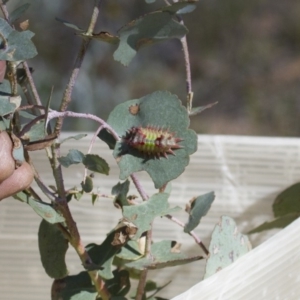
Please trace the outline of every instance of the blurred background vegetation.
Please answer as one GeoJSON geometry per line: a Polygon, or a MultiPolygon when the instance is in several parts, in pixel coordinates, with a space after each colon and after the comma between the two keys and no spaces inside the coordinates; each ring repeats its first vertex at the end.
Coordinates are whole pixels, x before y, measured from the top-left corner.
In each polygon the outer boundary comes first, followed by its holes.
{"type": "MultiPolygon", "coordinates": [[[[192,118],[192,126],[198,133],[285,136],[299,136],[300,132],[299,114],[300,110],[300,0],[254,0],[250,1],[232,0],[201,0],[193,13],[184,15],[184,21],[189,30],[188,39],[192,69],[194,97],[194,107],[218,101],[218,105],[192,118]]],[[[80,73],[70,109],[76,111],[96,114],[105,119],[115,105],[125,100],[137,98],[157,90],[167,90],[178,95],[184,102],[186,97],[185,84],[185,70],[181,46],[179,40],[175,40],[142,49],[127,68],[112,60],[113,46],[96,41],[92,42],[80,73]]],[[[66,85],[81,41],[71,29],[56,21],[55,17],[62,18],[83,28],[87,27],[92,10],[93,0],[63,0],[57,1],[35,0],[20,21],[29,20],[29,29],[35,33],[34,41],[40,55],[28,62],[35,70],[33,75],[44,102],[49,98],[52,85],[54,87],[52,107],[57,108],[66,85]]],[[[158,0],[152,4],[147,4],[142,0],[130,0],[124,1],[110,0],[103,1],[96,33],[104,30],[116,35],[118,29],[128,22],[165,4],[163,0],[158,0]]],[[[65,130],[94,130],[98,125],[86,121],[69,119],[65,124],[65,130]]],[[[10,0],[8,6],[9,11],[29,1],[10,0]]]]}

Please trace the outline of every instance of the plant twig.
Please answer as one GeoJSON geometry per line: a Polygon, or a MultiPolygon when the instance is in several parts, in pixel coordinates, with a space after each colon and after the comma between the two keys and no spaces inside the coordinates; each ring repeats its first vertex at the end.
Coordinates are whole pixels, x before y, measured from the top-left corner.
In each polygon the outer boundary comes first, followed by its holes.
{"type": "MultiPolygon", "coordinates": [[[[209,251],[208,250],[201,240],[196,234],[194,231],[189,232],[189,234],[194,238],[195,242],[200,246],[206,255],[207,256],[209,255],[209,251]]],[[[176,218],[169,214],[168,214],[164,216],[169,219],[183,228],[184,228],[185,224],[176,218]]]]}
{"type": "Polygon", "coordinates": [[[134,174],[130,174],[132,175],[130,176],[136,188],[143,200],[144,201],[148,200],[149,196],[146,193],[144,189],[140,183],[136,175],[136,174],[132,173],[134,174]]]}
{"type": "Polygon", "coordinates": [[[145,269],[141,272],[139,282],[137,289],[136,300],[142,300],[143,298],[145,287],[146,282],[148,273],[148,269],[145,269]]]}
{"type": "Polygon", "coordinates": [[[57,112],[59,111],[50,110],[48,114],[48,117],[46,121],[47,125],[49,121],[55,118],[60,118],[62,119],[66,117],[80,118],[89,119],[101,124],[102,128],[104,129],[104,128],[108,130],[113,136],[116,140],[117,141],[121,140],[117,133],[113,130],[113,128],[100,118],[96,116],[91,114],[81,113],[76,113],[71,111],[57,112]]]}
{"type": "MultiPolygon", "coordinates": [[[[71,101],[72,93],[84,58],[89,44],[90,43],[90,39],[84,39],[83,37],[82,41],[81,46],[74,64],[73,70],[68,83],[64,92],[60,108],[61,113],[62,112],[66,111],[71,101]]],[[[99,13],[99,9],[101,2],[101,0],[95,0],[95,3],[93,11],[88,29],[86,34],[91,35],[94,29],[99,13]]],[[[55,130],[55,132],[58,136],[60,132],[63,124],[63,118],[59,118],[56,123],[55,130]]]]}
{"type": "Polygon", "coordinates": [[[7,9],[6,4],[4,4],[2,0],[0,0],[0,8],[6,21],[9,22],[9,14],[7,9]]]}
{"type": "Polygon", "coordinates": [[[30,87],[32,92],[35,104],[35,105],[42,106],[42,102],[41,101],[35,85],[31,72],[26,61],[23,62],[23,67],[26,73],[26,74],[28,81],[30,87]]]}

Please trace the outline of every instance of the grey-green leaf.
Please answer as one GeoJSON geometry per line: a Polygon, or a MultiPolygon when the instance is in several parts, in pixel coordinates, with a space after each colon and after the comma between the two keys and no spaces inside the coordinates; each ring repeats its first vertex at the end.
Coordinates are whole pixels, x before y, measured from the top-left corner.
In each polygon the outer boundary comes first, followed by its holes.
{"type": "Polygon", "coordinates": [[[31,142],[39,141],[44,139],[45,138],[47,134],[45,130],[45,120],[41,120],[32,126],[28,132],[26,132],[22,138],[27,139],[31,142]]]}
{"type": "Polygon", "coordinates": [[[126,145],[123,140],[119,141],[116,145],[113,153],[120,168],[120,180],[126,180],[132,173],[144,170],[151,176],[156,188],[160,188],[170,181],[176,178],[182,173],[189,162],[189,156],[197,150],[197,135],[193,130],[188,129],[189,123],[189,118],[186,109],[176,95],[173,95],[165,91],[159,91],[135,100],[130,100],[120,104],[109,114],[108,122],[121,137],[125,136],[127,131],[134,127],[145,127],[150,126],[170,131],[174,137],[182,139],[179,144],[181,148],[174,150],[174,155],[167,154],[167,158],[163,157],[159,159],[152,155],[148,156],[135,149],[126,145]],[[139,106],[138,113],[132,114],[129,109],[133,106],[139,106]]]}
{"type": "Polygon", "coordinates": [[[142,256],[143,255],[140,250],[138,241],[134,241],[130,240],[122,247],[120,252],[117,255],[117,257],[122,259],[131,261],[132,260],[136,260],[142,256]]]}
{"type": "Polygon", "coordinates": [[[10,26],[4,19],[0,18],[0,31],[5,39],[5,43],[6,42],[0,51],[0,60],[13,61],[21,61],[29,59],[36,56],[37,52],[35,47],[31,39],[34,35],[32,32],[28,31],[19,32],[11,28],[10,26]]]}
{"type": "Polygon", "coordinates": [[[114,201],[118,206],[122,207],[128,205],[129,205],[129,203],[127,199],[127,195],[129,190],[130,182],[131,181],[127,180],[126,181],[122,183],[120,182],[112,188],[112,192],[111,192],[115,197],[114,201]]]}
{"type": "Polygon", "coordinates": [[[155,194],[146,201],[134,206],[123,206],[123,215],[126,219],[134,224],[138,229],[135,235],[134,240],[138,239],[143,233],[151,228],[151,224],[155,217],[163,216],[170,213],[181,209],[179,208],[170,208],[168,201],[169,194],[163,193],[155,194]]]}
{"type": "Polygon", "coordinates": [[[212,192],[202,195],[191,201],[191,207],[189,213],[189,219],[187,225],[186,223],[183,231],[187,233],[190,232],[196,228],[199,224],[202,217],[206,215],[210,208],[213,201],[214,201],[215,197],[214,192],[212,192]]]}
{"type": "Polygon", "coordinates": [[[59,159],[58,159],[62,166],[63,165],[64,167],[68,167],[73,164],[78,164],[83,162],[84,158],[85,157],[83,153],[75,149],[71,149],[67,155],[67,156],[60,157],[59,159]]]}
{"type": "Polygon", "coordinates": [[[227,216],[222,216],[220,222],[218,223],[213,231],[209,249],[210,254],[206,264],[204,279],[216,273],[237,260],[237,259],[251,250],[251,245],[249,240],[247,236],[242,234],[238,232],[236,224],[233,219],[227,216]]]}
{"type": "Polygon", "coordinates": [[[26,3],[17,8],[13,11],[10,14],[9,20],[11,24],[12,23],[13,23],[21,17],[26,11],[30,6],[30,4],[28,3],[26,3]]]}
{"type": "Polygon", "coordinates": [[[158,269],[173,266],[189,263],[195,261],[202,259],[202,257],[198,256],[190,257],[184,254],[180,253],[179,248],[177,243],[173,241],[168,241],[167,240],[154,243],[151,247],[151,257],[149,258],[145,257],[135,261],[126,264],[127,268],[132,268],[142,270],[145,268],[152,269],[158,269]]]}
{"type": "Polygon", "coordinates": [[[136,53],[141,47],[175,38],[180,38],[187,34],[188,31],[186,27],[182,24],[173,19],[174,15],[178,13],[183,13],[191,11],[191,6],[195,6],[189,2],[180,2],[164,8],[164,9],[150,13],[132,21],[120,29],[119,33],[120,41],[119,46],[114,54],[114,59],[126,66],[131,62],[136,53]]]}
{"type": "MultiPolygon", "coordinates": [[[[8,80],[4,79],[3,82],[0,83],[0,118],[4,116],[12,113],[16,110],[17,106],[16,104],[11,102],[11,86],[8,80]]],[[[0,52],[1,54],[1,49],[0,52]]]]}
{"type": "Polygon", "coordinates": [[[109,174],[109,166],[105,160],[99,156],[94,154],[87,154],[82,161],[86,168],[92,171],[107,175],[109,174]]]}
{"type": "Polygon", "coordinates": [[[57,279],[64,278],[68,273],[67,267],[65,261],[65,257],[68,247],[68,242],[63,236],[59,229],[54,225],[42,220],[40,225],[38,234],[39,242],[39,249],[42,263],[45,270],[49,277],[57,279]]]}
{"type": "Polygon", "coordinates": [[[300,215],[300,213],[291,213],[277,218],[269,222],[266,222],[248,232],[248,234],[251,234],[260,232],[276,228],[283,228],[287,226],[297,219],[300,215]]]}
{"type": "Polygon", "coordinates": [[[70,28],[74,29],[79,32],[84,32],[84,30],[80,28],[76,25],[69,22],[60,18],[56,17],[55,20],[60,22],[64,24],[66,26],[70,28]]]}
{"type": "Polygon", "coordinates": [[[87,136],[87,134],[76,134],[78,135],[68,137],[60,141],[60,145],[61,144],[71,139],[79,140],[87,136]]]}
{"type": "Polygon", "coordinates": [[[274,215],[275,217],[279,217],[292,213],[296,213],[296,212],[300,213],[300,183],[296,183],[286,189],[277,196],[273,204],[273,209],[274,215]]]}
{"type": "Polygon", "coordinates": [[[52,224],[64,222],[65,221],[64,217],[57,212],[50,204],[44,202],[40,202],[31,197],[25,193],[23,192],[19,192],[13,196],[14,198],[26,203],[41,217],[48,222],[52,224]]]}

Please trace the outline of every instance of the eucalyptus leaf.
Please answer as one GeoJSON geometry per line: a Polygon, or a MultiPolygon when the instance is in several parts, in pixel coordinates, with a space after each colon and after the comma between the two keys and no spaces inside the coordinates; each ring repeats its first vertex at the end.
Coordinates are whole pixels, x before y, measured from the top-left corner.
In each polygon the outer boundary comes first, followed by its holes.
{"type": "Polygon", "coordinates": [[[174,208],[170,208],[168,201],[169,194],[163,193],[159,193],[152,196],[147,200],[137,205],[131,206],[123,206],[123,215],[128,221],[133,223],[138,229],[135,235],[134,240],[138,239],[143,233],[151,228],[151,224],[154,218],[168,214],[181,209],[178,207],[174,208]]]}
{"type": "Polygon", "coordinates": [[[48,222],[52,224],[59,223],[61,223],[65,221],[64,217],[55,210],[50,204],[43,202],[38,201],[36,200],[32,197],[28,195],[24,192],[20,192],[12,196],[16,199],[28,204],[38,215],[48,222]]]}
{"type": "Polygon", "coordinates": [[[120,29],[119,34],[120,40],[118,48],[114,53],[114,59],[127,67],[131,61],[141,47],[151,45],[155,43],[162,42],[170,39],[183,37],[188,31],[186,27],[173,19],[173,14],[167,12],[160,11],[145,15],[138,19],[131,22],[120,29]]]}
{"type": "Polygon", "coordinates": [[[0,97],[0,117],[2,117],[9,114],[14,112],[16,108],[16,105],[14,103],[10,103],[9,101],[9,97],[1,96],[0,97]]]}
{"type": "Polygon", "coordinates": [[[127,242],[127,244],[122,247],[120,252],[117,255],[118,258],[125,260],[134,261],[142,257],[143,255],[141,252],[138,241],[133,241],[131,240],[127,242]]]}
{"type": "Polygon", "coordinates": [[[30,6],[30,4],[28,3],[26,3],[17,8],[13,11],[10,14],[10,18],[9,16],[10,23],[13,23],[21,17],[26,11],[30,6]]]}
{"type": "Polygon", "coordinates": [[[11,134],[11,136],[13,140],[13,146],[12,155],[14,159],[17,163],[17,164],[21,165],[25,160],[24,154],[24,150],[23,145],[20,139],[13,134],[11,134]]]}
{"type": "Polygon", "coordinates": [[[269,222],[266,222],[248,232],[248,234],[251,234],[260,232],[276,228],[283,228],[287,226],[297,219],[300,215],[300,213],[290,213],[277,218],[269,222]]]}
{"type": "Polygon", "coordinates": [[[85,166],[88,169],[92,171],[107,175],[109,174],[109,166],[105,160],[99,156],[94,154],[86,154],[82,162],[85,166]]]}
{"type": "Polygon", "coordinates": [[[35,35],[29,31],[25,31],[19,32],[11,28],[11,27],[4,19],[0,18],[0,31],[2,34],[5,41],[1,41],[6,43],[0,50],[0,60],[13,61],[21,61],[29,59],[37,55],[37,51],[31,39],[35,35]]]}
{"type": "Polygon", "coordinates": [[[212,275],[226,267],[234,262],[243,255],[251,250],[251,245],[249,240],[247,236],[242,234],[238,232],[236,224],[233,219],[227,216],[222,216],[220,222],[218,223],[213,231],[209,249],[210,254],[206,264],[204,279],[212,275]]]}
{"type": "Polygon", "coordinates": [[[62,144],[67,141],[72,139],[79,140],[87,136],[87,134],[76,134],[78,135],[68,137],[60,141],[60,144],[62,144]]]}
{"type": "Polygon", "coordinates": [[[280,217],[293,213],[300,213],[300,183],[296,183],[286,189],[277,196],[273,204],[273,208],[274,216],[276,217],[280,217]]]}
{"type": "Polygon", "coordinates": [[[178,2],[151,13],[144,15],[138,19],[132,21],[118,31],[120,40],[118,48],[114,53],[114,59],[127,67],[140,48],[160,42],[175,38],[181,39],[188,31],[185,26],[174,19],[174,15],[192,12],[195,8],[195,1],[181,1],[178,2]]]}
{"type": "Polygon", "coordinates": [[[65,261],[65,257],[68,247],[68,242],[63,236],[59,229],[54,225],[42,220],[40,225],[38,234],[39,242],[39,249],[42,263],[47,275],[53,278],[57,279],[64,278],[68,273],[67,267],[65,261]]]}
{"type": "Polygon", "coordinates": [[[192,108],[189,114],[191,116],[197,115],[198,114],[209,108],[210,108],[217,104],[219,102],[213,102],[215,103],[211,103],[207,105],[198,107],[192,108]]]}
{"type": "Polygon", "coordinates": [[[70,165],[82,163],[84,159],[84,154],[78,150],[74,149],[71,149],[67,155],[68,156],[63,156],[59,158],[58,159],[62,166],[63,165],[65,167],[69,167],[70,165]]]}
{"type": "Polygon", "coordinates": [[[126,182],[120,183],[120,182],[112,188],[111,194],[115,196],[114,203],[121,207],[122,208],[123,206],[130,205],[127,199],[127,195],[129,191],[130,181],[128,180],[124,181],[126,182]]]}
{"type": "Polygon", "coordinates": [[[70,28],[74,29],[79,32],[84,32],[84,30],[80,28],[76,25],[60,18],[56,17],[55,20],[60,22],[64,24],[66,26],[70,28]]]}
{"type": "Polygon", "coordinates": [[[98,271],[100,276],[105,279],[111,279],[114,277],[112,271],[112,263],[115,256],[120,250],[120,248],[121,247],[112,245],[112,243],[114,239],[115,232],[114,231],[109,234],[101,245],[94,244],[90,244],[86,246],[86,249],[94,264],[98,267],[99,271],[98,271]]]}
{"type": "Polygon", "coordinates": [[[174,266],[189,263],[203,258],[199,256],[190,257],[184,254],[180,253],[179,248],[177,243],[173,241],[169,241],[165,240],[152,244],[151,249],[151,257],[148,258],[146,257],[140,259],[126,264],[127,268],[132,268],[140,270],[146,269],[157,269],[174,266]]]}
{"type": "Polygon", "coordinates": [[[180,148],[173,151],[175,155],[167,154],[167,158],[162,156],[159,160],[155,155],[147,155],[129,146],[121,139],[116,145],[113,154],[120,168],[120,179],[125,180],[133,173],[144,170],[151,176],[156,188],[160,188],[170,181],[176,178],[182,173],[189,162],[189,156],[197,150],[197,136],[195,132],[188,128],[190,120],[186,109],[176,95],[173,95],[165,91],[159,91],[135,100],[130,100],[120,104],[111,112],[107,121],[114,129],[120,137],[124,137],[130,128],[139,127],[146,128],[150,126],[156,128],[167,130],[176,138],[183,139],[179,142],[180,148]],[[137,105],[139,109],[137,113],[131,114],[130,109],[137,105]]]}
{"type": "Polygon", "coordinates": [[[22,138],[30,141],[31,142],[39,141],[45,139],[45,138],[47,135],[47,133],[45,131],[45,120],[40,120],[42,121],[39,121],[30,128],[30,130],[23,135],[22,138]]]}
{"type": "Polygon", "coordinates": [[[187,224],[185,224],[184,231],[186,233],[190,232],[196,228],[199,224],[202,217],[206,215],[210,208],[213,201],[214,201],[215,197],[214,192],[210,192],[210,193],[205,194],[196,198],[192,200],[190,204],[189,219],[187,224]]]}

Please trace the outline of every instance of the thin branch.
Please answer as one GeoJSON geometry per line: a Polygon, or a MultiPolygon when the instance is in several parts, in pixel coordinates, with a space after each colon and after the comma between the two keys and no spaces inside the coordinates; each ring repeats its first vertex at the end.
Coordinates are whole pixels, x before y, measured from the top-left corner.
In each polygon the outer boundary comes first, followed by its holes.
{"type": "MultiPolygon", "coordinates": [[[[209,251],[208,250],[201,240],[196,234],[194,231],[189,232],[189,234],[194,238],[195,242],[199,245],[207,256],[209,255],[209,251]]],[[[185,227],[185,224],[176,218],[171,215],[168,214],[164,216],[169,219],[183,228],[185,227]]]]}
{"type": "Polygon", "coordinates": [[[9,22],[9,14],[7,9],[6,4],[4,4],[2,0],[0,2],[0,8],[6,21],[9,22]]]}
{"type": "MultiPolygon", "coordinates": [[[[191,71],[191,67],[190,62],[188,46],[187,41],[186,35],[180,39],[182,46],[184,57],[186,73],[186,88],[187,94],[191,94],[192,92],[192,86],[191,71]]],[[[181,24],[184,24],[183,20],[181,20],[181,24]]]]}
{"type": "Polygon", "coordinates": [[[134,174],[131,174],[131,178],[136,188],[143,200],[144,201],[148,200],[149,196],[146,193],[139,181],[136,175],[136,174],[132,173],[134,174]]]}
{"type": "Polygon", "coordinates": [[[34,98],[35,105],[42,106],[42,102],[41,101],[35,85],[31,72],[26,61],[23,62],[23,67],[26,73],[26,74],[28,81],[30,87],[34,98]]]}
{"type": "Polygon", "coordinates": [[[112,134],[116,141],[119,141],[120,139],[119,135],[114,131],[112,127],[105,122],[105,121],[98,117],[94,115],[90,114],[80,113],[76,113],[71,111],[57,112],[59,111],[50,110],[48,114],[48,117],[46,123],[48,124],[49,121],[55,118],[60,118],[62,119],[66,117],[80,118],[89,119],[94,121],[102,125],[103,126],[101,127],[106,129],[112,134]]]}
{"type": "MultiPolygon", "coordinates": [[[[82,41],[81,46],[74,64],[73,70],[68,83],[64,92],[60,108],[61,113],[62,112],[66,111],[71,101],[72,94],[78,75],[89,44],[90,43],[90,39],[84,39],[83,37],[82,41]]],[[[101,0],[95,0],[95,3],[89,26],[87,32],[87,34],[92,34],[93,31],[99,14],[99,9],[101,2],[101,0]]],[[[58,136],[60,132],[63,124],[63,118],[59,118],[56,123],[55,130],[55,132],[58,136]]]]}
{"type": "Polygon", "coordinates": [[[148,273],[148,271],[149,270],[145,269],[141,272],[138,286],[137,290],[136,299],[137,300],[142,300],[143,298],[146,282],[147,277],[148,273]]]}

